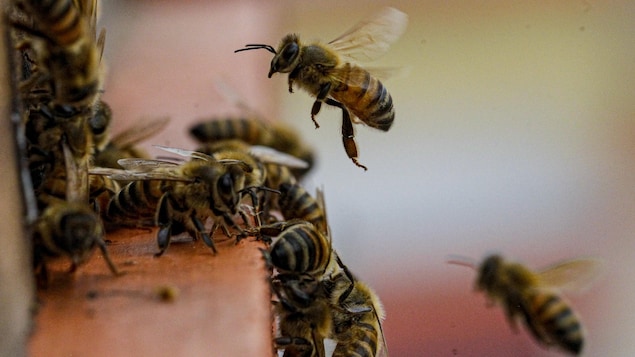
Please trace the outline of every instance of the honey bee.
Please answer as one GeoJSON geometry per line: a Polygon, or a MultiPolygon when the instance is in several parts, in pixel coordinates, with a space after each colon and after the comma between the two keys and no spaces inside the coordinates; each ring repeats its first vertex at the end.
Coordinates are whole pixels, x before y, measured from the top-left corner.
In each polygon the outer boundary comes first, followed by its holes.
{"type": "Polygon", "coordinates": [[[242,162],[252,169],[246,173],[245,190],[250,196],[252,200],[252,205],[256,211],[257,227],[263,223],[262,215],[269,215],[270,202],[274,201],[273,197],[278,193],[276,180],[288,179],[292,176],[288,170],[292,168],[306,168],[307,163],[295,157],[265,146],[255,145],[250,145],[238,139],[226,139],[211,143],[207,143],[195,150],[210,155],[219,161],[226,160],[236,160],[242,162]],[[263,197],[258,197],[257,192],[261,192],[263,197]]]}
{"type": "Polygon", "coordinates": [[[108,144],[110,140],[110,132],[112,120],[112,109],[105,101],[99,100],[95,105],[93,115],[88,120],[88,125],[89,131],[92,136],[93,145],[96,152],[102,151],[108,144]]]}
{"type": "Polygon", "coordinates": [[[90,205],[74,202],[61,201],[50,205],[41,213],[34,226],[34,268],[39,287],[46,287],[48,280],[48,275],[45,263],[47,258],[51,256],[66,256],[70,258],[72,263],[70,271],[74,272],[78,266],[84,263],[90,256],[96,247],[100,249],[109,268],[113,274],[120,275],[110,257],[103,238],[104,232],[100,218],[90,205]]]}
{"type": "Polygon", "coordinates": [[[190,134],[200,142],[207,144],[212,144],[227,140],[240,140],[250,145],[259,146],[265,146],[290,155],[304,161],[307,165],[300,167],[294,167],[290,169],[296,177],[300,178],[306,174],[311,168],[315,161],[313,151],[302,142],[297,132],[287,125],[279,122],[273,123],[268,123],[256,114],[251,114],[247,117],[227,118],[214,118],[202,121],[190,128],[190,134]]]}
{"type": "Polygon", "coordinates": [[[272,236],[276,238],[265,255],[270,263],[280,272],[296,274],[308,274],[314,276],[323,276],[334,267],[336,254],[331,245],[330,236],[322,233],[311,223],[297,219],[293,219],[288,221],[278,222],[255,228],[258,234],[268,237],[272,236]]]}
{"type": "Polygon", "coordinates": [[[274,310],[279,319],[278,330],[278,336],[274,340],[275,348],[284,350],[284,357],[298,357],[325,356],[324,340],[330,336],[332,327],[329,302],[322,285],[315,277],[307,274],[277,274],[271,281],[273,291],[278,300],[274,303],[274,310]]]}
{"type": "Polygon", "coordinates": [[[500,303],[504,308],[512,330],[517,331],[516,319],[520,318],[537,341],[548,347],[557,347],[566,352],[576,355],[580,354],[584,343],[584,335],[582,326],[578,317],[564,298],[558,293],[558,289],[579,289],[588,284],[599,272],[599,262],[591,259],[581,259],[562,262],[539,271],[533,271],[520,264],[506,261],[499,255],[490,255],[477,267],[473,262],[461,257],[448,262],[466,266],[479,270],[475,289],[485,292],[491,301],[500,303]]]}
{"type": "Polygon", "coordinates": [[[332,331],[329,337],[337,343],[332,357],[342,357],[355,355],[365,357],[376,357],[388,355],[386,343],[381,322],[385,317],[385,313],[378,295],[366,284],[358,280],[341,261],[340,257],[336,255],[337,270],[322,280],[329,299],[332,322],[332,331]]]}
{"type": "Polygon", "coordinates": [[[183,163],[160,160],[134,159],[121,159],[117,162],[126,170],[102,168],[91,168],[91,174],[107,175],[116,180],[132,180],[129,184],[122,188],[109,202],[106,214],[106,221],[114,225],[151,226],[159,226],[157,240],[160,251],[155,255],[160,256],[166,251],[173,235],[186,231],[194,240],[201,238],[216,254],[216,249],[214,243],[205,229],[204,223],[209,217],[214,219],[212,235],[218,227],[222,228],[226,236],[231,237],[228,227],[243,231],[232,218],[238,211],[242,193],[244,188],[246,171],[252,168],[237,160],[217,160],[213,157],[205,154],[176,148],[159,147],[167,151],[192,159],[183,163]]]}
{"type": "Polygon", "coordinates": [[[66,255],[72,259],[71,272],[75,271],[77,267],[88,259],[96,246],[100,249],[109,268],[113,274],[118,275],[118,270],[110,258],[103,238],[104,230],[100,218],[93,208],[88,204],[86,194],[81,183],[77,181],[77,177],[69,173],[78,170],[75,166],[70,150],[63,141],[61,144],[67,172],[65,182],[66,195],[64,199],[51,200],[36,221],[34,225],[34,267],[37,280],[40,286],[46,286],[48,281],[48,275],[46,267],[46,257],[66,255]]]}
{"type": "Polygon", "coordinates": [[[372,59],[386,52],[392,42],[397,40],[405,30],[407,23],[407,15],[398,10],[388,7],[370,18],[361,22],[337,38],[327,44],[317,42],[306,45],[301,43],[298,34],[288,34],[282,40],[276,51],[271,45],[259,44],[249,44],[235,52],[257,49],[264,49],[274,54],[268,75],[269,79],[275,73],[289,73],[288,78],[289,92],[293,92],[293,84],[297,83],[300,88],[317,97],[311,109],[311,117],[316,127],[320,127],[315,118],[319,112],[323,103],[340,108],[343,112],[342,137],[345,151],[354,164],[365,169],[366,167],[358,162],[357,146],[354,139],[353,121],[363,123],[371,127],[384,131],[388,131],[394,120],[395,114],[392,98],[382,83],[365,69],[350,61],[356,59],[372,59]]]}
{"type": "MultiPolygon", "coordinates": [[[[299,184],[282,183],[279,187],[280,193],[278,200],[278,205],[282,215],[286,220],[295,219],[300,219],[311,223],[316,229],[326,235],[328,230],[325,214],[322,202],[323,198],[316,199],[310,194],[299,184]]],[[[321,195],[321,191],[318,191],[318,195],[321,195]]]]}
{"type": "Polygon", "coordinates": [[[31,21],[13,21],[14,28],[21,30],[33,37],[39,72],[35,73],[22,83],[22,87],[31,88],[48,81],[56,110],[77,112],[91,106],[97,98],[101,83],[101,59],[105,37],[103,30],[97,39],[95,28],[97,13],[97,0],[57,0],[44,2],[28,0],[21,0],[19,4],[31,21]]]}

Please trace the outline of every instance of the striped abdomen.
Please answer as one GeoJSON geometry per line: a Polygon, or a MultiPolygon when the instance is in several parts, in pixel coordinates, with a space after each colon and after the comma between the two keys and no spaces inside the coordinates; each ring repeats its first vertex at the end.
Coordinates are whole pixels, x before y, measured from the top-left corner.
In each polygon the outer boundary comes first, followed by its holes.
{"type": "Polygon", "coordinates": [[[377,355],[378,345],[378,332],[375,326],[372,324],[360,321],[350,326],[348,332],[350,335],[346,341],[339,341],[332,355],[334,357],[347,357],[351,356],[368,357],[373,357],[377,355]]]}
{"type": "Polygon", "coordinates": [[[304,273],[311,274],[323,272],[327,267],[331,260],[331,248],[330,241],[311,224],[307,223],[300,223],[292,226],[284,230],[270,248],[270,255],[272,264],[280,270],[293,273],[304,273]]]}
{"type": "Polygon", "coordinates": [[[278,205],[283,216],[286,220],[299,219],[312,223],[320,232],[327,233],[327,225],[324,211],[316,199],[312,196],[300,185],[296,183],[283,183],[279,186],[280,194],[278,201],[278,205]]]}
{"type": "Polygon", "coordinates": [[[528,327],[537,339],[549,345],[556,345],[569,352],[577,354],[581,351],[584,339],[582,327],[578,318],[569,306],[562,298],[555,294],[550,292],[536,292],[530,293],[527,297],[527,311],[525,311],[525,317],[528,327]]]}
{"type": "Polygon", "coordinates": [[[263,144],[270,141],[270,134],[264,123],[256,119],[238,118],[228,118],[226,119],[214,119],[202,122],[190,128],[190,134],[201,142],[213,142],[221,140],[234,139],[239,139],[249,144],[263,144]]]}
{"type": "Polygon", "coordinates": [[[28,5],[31,9],[33,17],[40,28],[46,35],[51,40],[60,46],[68,46],[73,44],[81,38],[88,35],[87,19],[84,19],[80,11],[74,4],[72,0],[50,0],[46,1],[27,1],[28,5]]]}
{"type": "Polygon", "coordinates": [[[336,100],[343,104],[358,118],[363,122],[371,127],[385,131],[389,130],[394,120],[395,114],[391,95],[388,92],[385,87],[378,79],[371,76],[369,72],[358,66],[347,63],[340,71],[348,74],[348,76],[342,80],[341,84],[331,91],[330,95],[336,100]]]}
{"type": "Polygon", "coordinates": [[[160,199],[164,193],[162,189],[163,182],[154,180],[140,180],[131,182],[122,188],[117,194],[113,196],[108,205],[107,214],[108,220],[116,223],[119,221],[128,222],[132,220],[143,218],[153,217],[160,199]]]}

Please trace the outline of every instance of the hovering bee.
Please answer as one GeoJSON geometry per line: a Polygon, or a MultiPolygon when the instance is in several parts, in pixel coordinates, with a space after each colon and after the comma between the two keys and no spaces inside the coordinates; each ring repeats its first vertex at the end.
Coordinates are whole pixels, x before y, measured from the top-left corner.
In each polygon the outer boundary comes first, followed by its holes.
{"type": "Polygon", "coordinates": [[[21,0],[19,4],[30,21],[13,21],[14,28],[21,30],[33,37],[38,67],[38,72],[22,83],[22,87],[31,88],[45,82],[51,83],[50,88],[56,109],[62,112],[77,112],[90,107],[97,98],[101,83],[101,60],[106,32],[102,30],[98,38],[96,34],[97,0],[63,0],[43,1],[21,0]]]}
{"type": "Polygon", "coordinates": [[[282,40],[276,51],[271,45],[259,44],[249,44],[235,52],[257,49],[264,49],[274,54],[268,75],[269,79],[275,73],[289,73],[288,78],[289,92],[293,92],[293,84],[297,83],[299,87],[317,98],[310,112],[316,128],[320,126],[314,117],[319,113],[322,103],[341,108],[343,113],[342,130],[342,138],[346,153],[356,165],[365,169],[367,168],[358,162],[357,146],[354,140],[353,121],[362,122],[371,127],[384,131],[388,131],[394,120],[395,115],[392,98],[382,83],[365,69],[348,61],[355,59],[372,59],[386,52],[391,44],[401,36],[407,24],[407,15],[398,10],[388,7],[369,19],[361,22],[328,44],[317,42],[306,45],[300,42],[299,36],[295,34],[287,34],[282,40]]]}
{"type": "Polygon", "coordinates": [[[278,330],[279,337],[273,339],[276,349],[284,349],[284,357],[307,357],[316,356],[325,357],[324,340],[331,334],[332,324],[329,301],[321,283],[311,275],[305,274],[295,274],[278,274],[271,281],[273,291],[277,298],[274,304],[275,312],[279,319],[278,330]]]}
{"type": "Polygon", "coordinates": [[[520,264],[506,261],[499,255],[490,255],[478,267],[472,262],[465,258],[451,259],[449,263],[467,266],[478,270],[476,289],[485,292],[491,301],[500,303],[504,308],[509,322],[513,330],[517,330],[516,319],[520,318],[524,320],[526,326],[537,341],[549,347],[553,346],[575,355],[580,354],[584,343],[584,336],[583,329],[578,317],[570,306],[558,292],[558,289],[579,289],[588,284],[599,271],[599,262],[591,259],[582,259],[567,261],[551,266],[543,270],[535,272],[520,264]]]}
{"type": "Polygon", "coordinates": [[[211,156],[198,152],[166,147],[158,147],[173,153],[191,158],[192,160],[182,163],[160,160],[134,159],[122,159],[117,162],[126,170],[102,168],[91,168],[91,174],[107,175],[116,180],[132,180],[129,184],[122,188],[109,202],[106,215],[107,221],[114,225],[151,226],[158,225],[157,241],[160,250],[156,255],[162,255],[168,247],[172,236],[187,231],[193,239],[201,238],[216,254],[215,246],[203,223],[210,217],[214,219],[212,235],[218,227],[222,228],[226,236],[231,237],[228,227],[243,231],[232,218],[238,211],[242,193],[245,188],[245,175],[251,168],[242,162],[235,160],[226,160],[220,161],[211,156]]]}
{"type": "Polygon", "coordinates": [[[366,284],[358,280],[341,261],[340,257],[336,256],[337,270],[322,281],[329,297],[332,322],[332,331],[330,337],[337,343],[332,356],[337,357],[355,356],[370,357],[388,356],[387,347],[381,323],[385,316],[385,312],[377,294],[366,284]]]}
{"type": "Polygon", "coordinates": [[[70,172],[66,175],[66,195],[65,199],[52,200],[46,207],[34,225],[34,267],[37,280],[40,286],[46,286],[48,279],[46,265],[46,257],[67,255],[72,260],[71,272],[88,259],[96,246],[100,249],[109,268],[116,275],[120,274],[110,258],[103,238],[104,230],[99,216],[87,202],[86,194],[81,183],[76,181],[77,177],[69,173],[76,170],[70,149],[62,142],[62,150],[64,154],[66,170],[70,172]]]}

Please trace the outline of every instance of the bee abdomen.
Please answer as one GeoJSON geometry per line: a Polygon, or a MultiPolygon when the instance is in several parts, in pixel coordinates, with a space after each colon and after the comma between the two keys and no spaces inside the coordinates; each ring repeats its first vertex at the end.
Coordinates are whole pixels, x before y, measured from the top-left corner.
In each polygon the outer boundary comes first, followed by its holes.
{"type": "Polygon", "coordinates": [[[74,43],[84,35],[85,28],[78,8],[76,8],[71,0],[51,0],[49,1],[38,2],[32,1],[30,2],[35,12],[36,16],[46,28],[48,36],[59,45],[65,46],[74,43]]]}
{"type": "Polygon", "coordinates": [[[377,350],[377,342],[378,335],[376,330],[372,325],[365,323],[358,323],[354,328],[356,333],[351,341],[338,343],[332,355],[334,357],[346,357],[350,356],[369,357],[375,357],[377,350]]]}
{"type": "Polygon", "coordinates": [[[326,221],[323,209],[319,205],[316,199],[309,194],[303,187],[298,184],[282,183],[279,188],[280,190],[279,204],[281,212],[285,219],[289,220],[295,218],[304,220],[311,223],[322,232],[326,232],[326,221]]]}
{"type": "Polygon", "coordinates": [[[322,235],[309,224],[303,224],[291,228],[283,232],[278,240],[272,245],[270,253],[272,263],[279,269],[296,273],[309,273],[325,269],[328,264],[330,257],[330,245],[322,235]]]}
{"type": "Polygon", "coordinates": [[[363,78],[356,78],[355,82],[363,83],[358,86],[344,86],[344,90],[333,92],[333,97],[344,104],[353,114],[368,126],[384,131],[388,131],[393,123],[395,115],[392,98],[380,80],[371,76],[369,72],[358,67],[352,67],[350,77],[356,77],[363,76],[363,78]]]}
{"type": "Polygon", "coordinates": [[[198,124],[190,128],[190,134],[201,142],[214,142],[219,140],[234,139],[239,139],[250,144],[257,144],[264,140],[262,137],[266,131],[260,121],[243,118],[235,119],[229,118],[227,119],[209,120],[198,124]]]}
{"type": "Polygon", "coordinates": [[[152,181],[143,180],[145,181],[134,181],[125,186],[113,197],[108,205],[107,216],[112,219],[137,217],[143,215],[149,215],[154,214],[160,197],[152,186],[152,181]]]}
{"type": "Polygon", "coordinates": [[[538,325],[544,329],[546,342],[551,342],[560,346],[566,350],[577,354],[581,351],[583,344],[583,334],[582,327],[578,318],[570,307],[559,297],[553,294],[536,294],[531,298],[531,302],[536,308],[535,314],[538,325]]]}

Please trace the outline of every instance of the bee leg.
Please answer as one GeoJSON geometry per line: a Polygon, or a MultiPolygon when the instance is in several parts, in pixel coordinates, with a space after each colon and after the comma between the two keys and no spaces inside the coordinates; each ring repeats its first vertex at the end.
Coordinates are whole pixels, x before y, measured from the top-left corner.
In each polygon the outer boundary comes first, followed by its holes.
{"type": "Polygon", "coordinates": [[[342,304],[348,297],[352,291],[354,287],[354,284],[355,280],[352,274],[346,265],[344,265],[339,256],[334,252],[331,254],[334,254],[338,265],[344,272],[347,278],[350,282],[349,286],[346,289],[340,296],[339,299],[339,303],[342,304]]]}
{"type": "Polygon", "coordinates": [[[194,215],[191,218],[193,223],[198,231],[198,232],[207,246],[209,246],[212,250],[214,254],[218,254],[214,243],[207,232],[205,232],[205,227],[203,223],[199,218],[194,215]]]}
{"type": "Polygon", "coordinates": [[[97,243],[99,248],[100,249],[105,260],[109,268],[113,274],[113,275],[118,276],[122,275],[122,273],[118,271],[117,267],[115,265],[111,259],[111,258],[107,249],[105,241],[101,239],[99,239],[97,243]]]}
{"type": "Polygon", "coordinates": [[[313,356],[313,348],[311,344],[307,339],[299,337],[283,336],[274,339],[274,343],[277,349],[285,349],[285,355],[294,356],[313,356]],[[287,351],[291,352],[288,355],[286,352],[287,351]]]}
{"type": "Polygon", "coordinates": [[[157,225],[160,227],[157,233],[157,241],[159,248],[159,252],[155,254],[156,258],[160,256],[165,252],[168,247],[170,243],[172,232],[172,208],[169,202],[169,193],[167,193],[162,196],[160,200],[156,218],[157,225]]]}
{"type": "Polygon", "coordinates": [[[320,112],[322,103],[326,100],[329,105],[327,97],[331,89],[331,83],[326,83],[321,86],[311,110],[311,118],[315,125],[316,129],[320,127],[316,120],[315,116],[320,112]]]}
{"type": "Polygon", "coordinates": [[[352,121],[348,109],[342,104],[332,99],[329,98],[325,100],[327,104],[341,108],[343,113],[342,124],[342,138],[344,147],[346,152],[348,156],[353,162],[357,166],[362,168],[367,172],[367,167],[359,163],[357,159],[358,155],[357,146],[354,139],[354,130],[352,121]]]}

